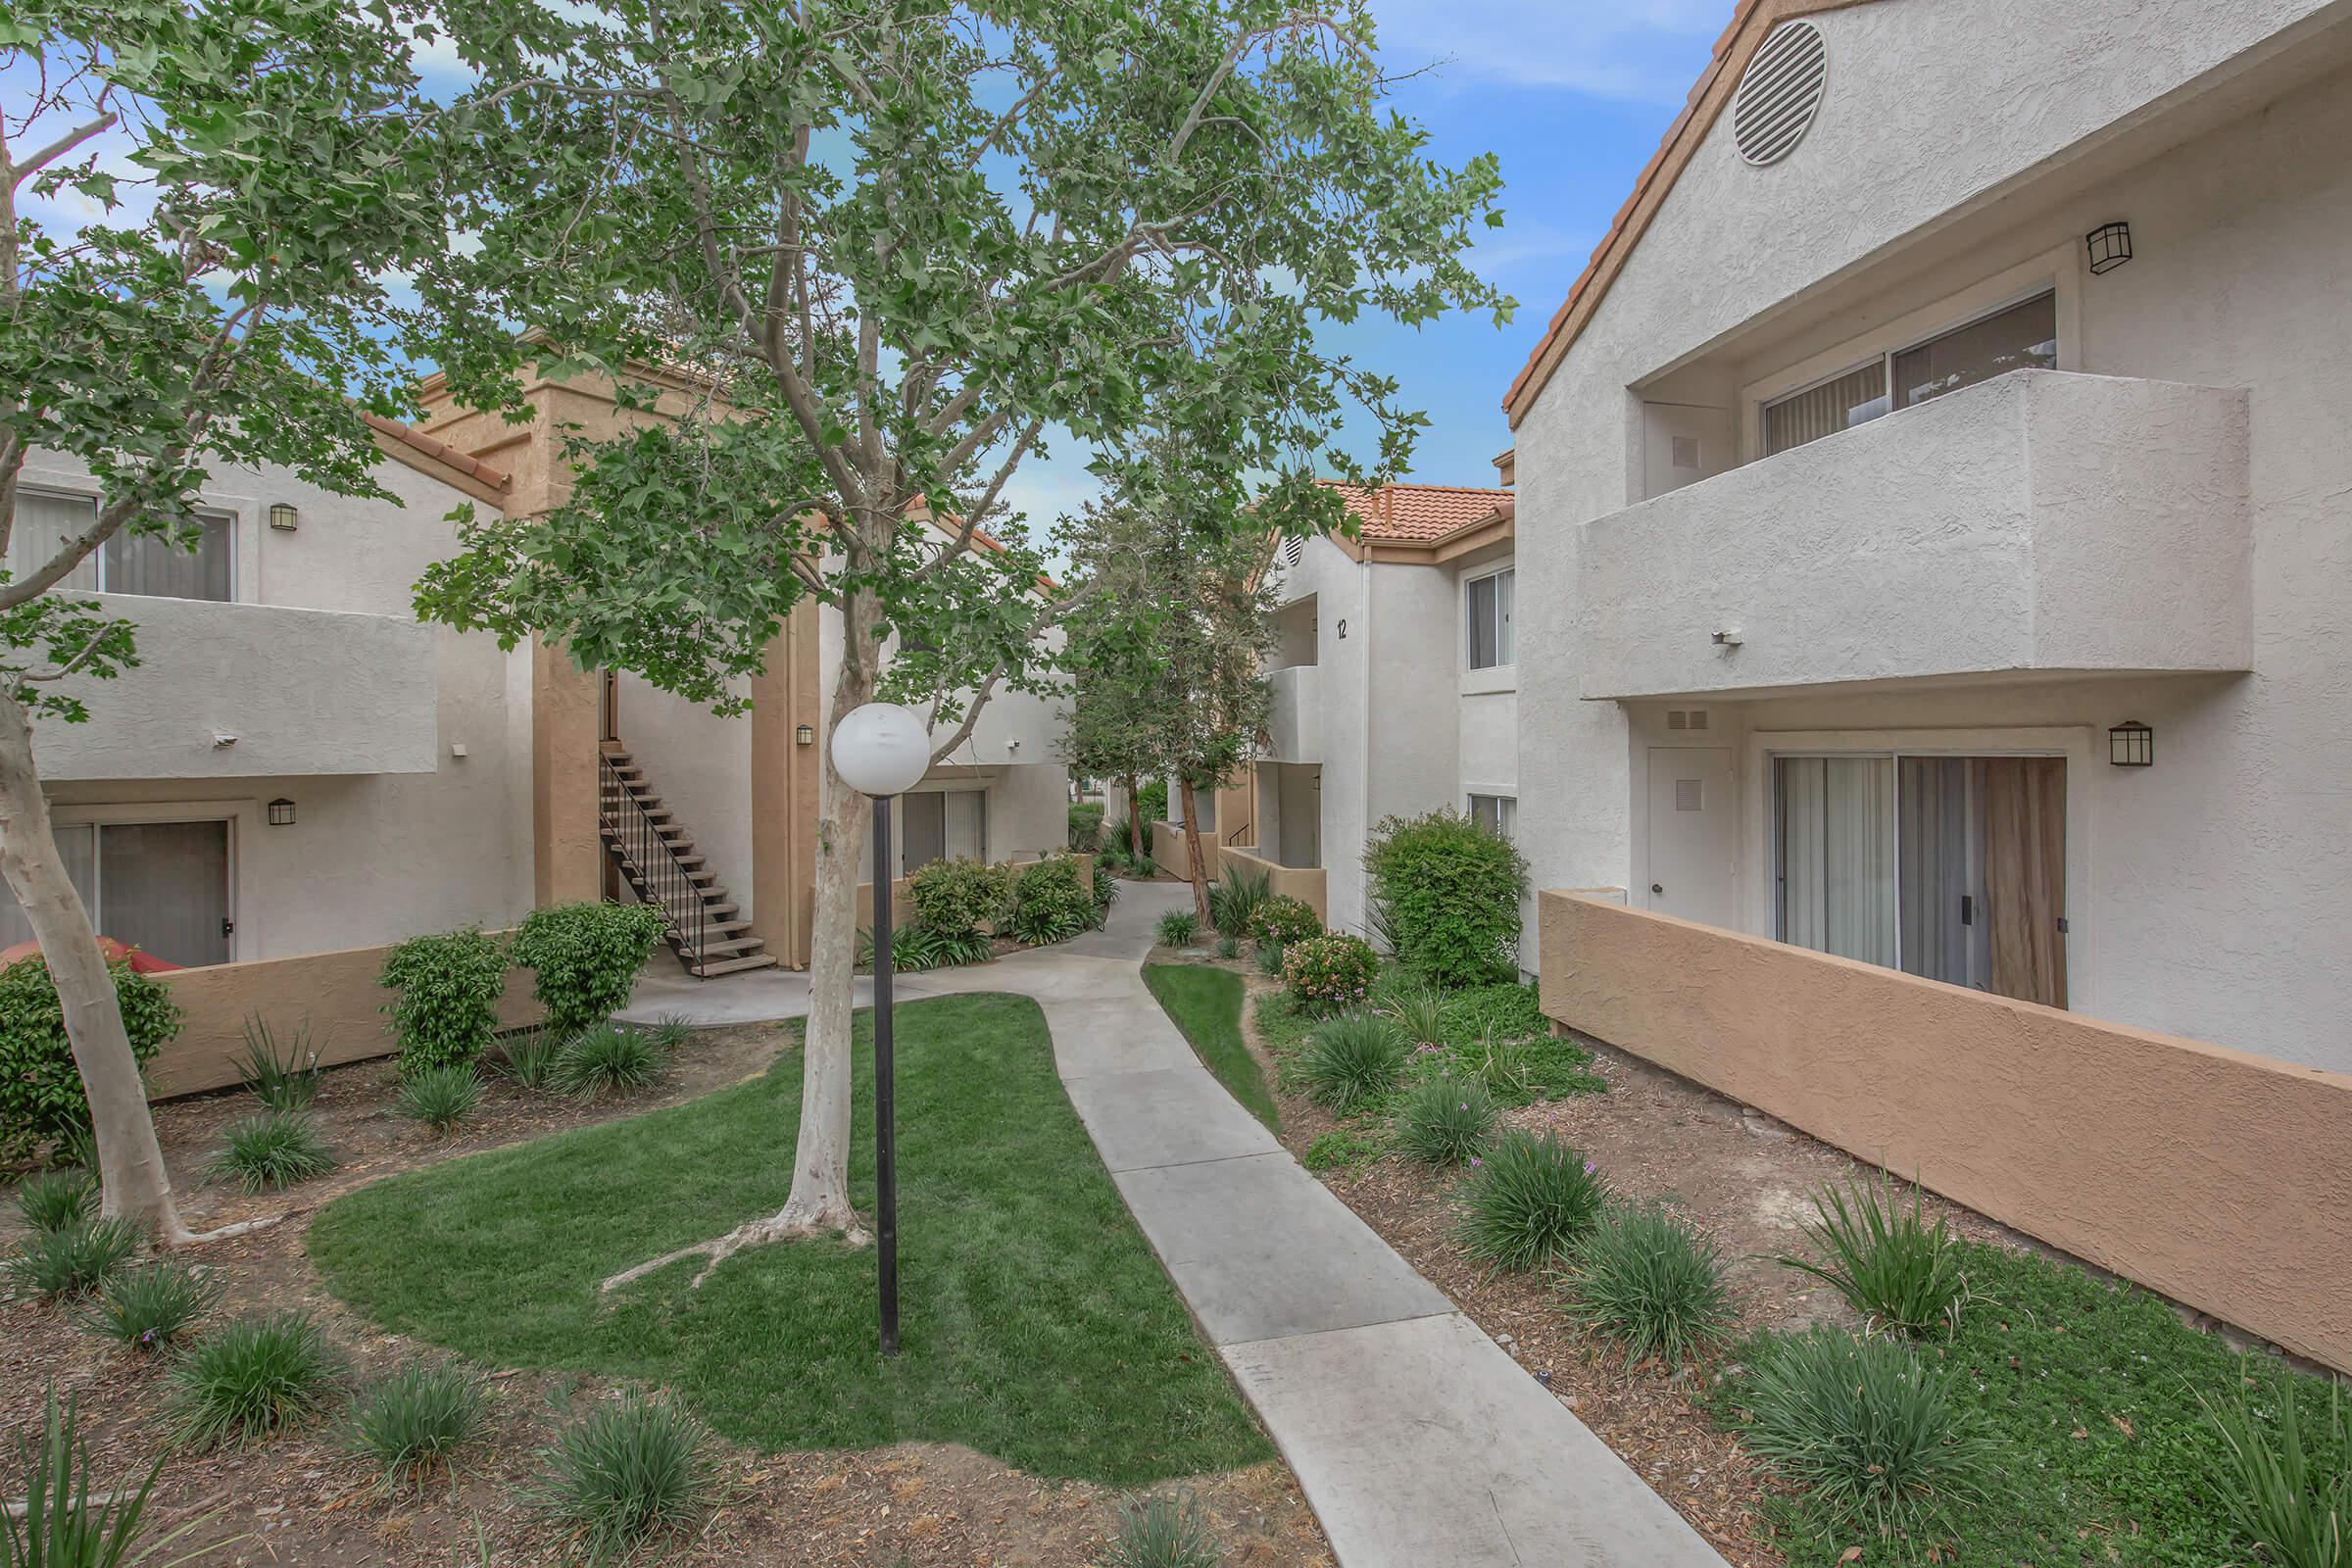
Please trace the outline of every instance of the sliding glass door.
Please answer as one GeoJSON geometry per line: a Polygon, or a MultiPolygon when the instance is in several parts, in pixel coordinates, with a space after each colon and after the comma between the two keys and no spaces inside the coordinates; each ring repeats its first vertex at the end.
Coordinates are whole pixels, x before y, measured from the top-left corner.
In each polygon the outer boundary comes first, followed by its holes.
{"type": "MultiPolygon", "coordinates": [[[[59,823],[53,834],[69,875],[98,934],[178,966],[219,965],[230,957],[229,822],[214,820],[146,823],[59,823]]],[[[0,883],[0,948],[32,939],[31,925],[5,885],[0,883]]]]}

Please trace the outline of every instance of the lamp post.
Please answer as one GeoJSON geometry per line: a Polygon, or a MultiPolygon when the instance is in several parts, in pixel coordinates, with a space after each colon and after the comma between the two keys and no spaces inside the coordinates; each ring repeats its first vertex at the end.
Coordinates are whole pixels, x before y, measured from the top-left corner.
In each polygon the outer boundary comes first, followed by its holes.
{"type": "Polygon", "coordinates": [[[891,802],[921,779],[931,763],[928,726],[908,708],[870,702],[848,712],[833,728],[829,744],[832,765],[846,784],[871,798],[873,808],[873,1029],[877,1171],[877,1247],[881,1347],[884,1356],[896,1356],[899,1347],[897,1255],[891,887],[892,883],[891,802]]]}

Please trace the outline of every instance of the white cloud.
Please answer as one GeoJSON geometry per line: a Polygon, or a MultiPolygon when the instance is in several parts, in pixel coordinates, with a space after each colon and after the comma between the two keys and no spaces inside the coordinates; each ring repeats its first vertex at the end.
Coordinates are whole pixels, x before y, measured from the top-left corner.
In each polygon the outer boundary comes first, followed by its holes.
{"type": "Polygon", "coordinates": [[[1602,98],[1679,105],[1690,90],[1691,45],[1709,43],[1732,17],[1731,0],[1382,0],[1377,9],[1385,60],[1393,70],[1407,70],[1424,61],[1441,65],[1443,80],[1458,87],[1482,81],[1572,91],[1602,98]]]}

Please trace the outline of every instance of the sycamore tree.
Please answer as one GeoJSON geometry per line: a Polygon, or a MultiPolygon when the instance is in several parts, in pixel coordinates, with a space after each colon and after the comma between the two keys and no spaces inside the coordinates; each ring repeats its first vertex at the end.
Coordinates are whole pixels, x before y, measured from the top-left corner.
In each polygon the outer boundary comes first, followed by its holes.
{"type": "MultiPolygon", "coordinates": [[[[544,516],[475,522],[465,555],[422,586],[420,608],[455,624],[552,639],[582,664],[634,669],[661,687],[723,709],[795,605],[813,595],[843,623],[833,714],[889,694],[926,703],[944,755],[994,692],[1064,676],[1055,632],[1084,599],[1036,588],[1037,551],[1004,498],[1049,438],[1113,452],[1151,402],[1192,432],[1225,472],[1265,474],[1262,518],[1301,530],[1340,522],[1317,469],[1373,477],[1399,470],[1419,423],[1387,378],[1317,344],[1317,324],[1378,314],[1416,323],[1450,309],[1508,310],[1462,259],[1478,222],[1499,222],[1493,158],[1450,170],[1428,159],[1420,129],[1388,110],[1370,16],[1354,0],[474,0],[442,20],[472,79],[454,111],[478,157],[454,218],[470,242],[420,279],[441,334],[428,350],[464,402],[516,409],[518,368],[605,377],[649,416],[621,438],[574,445],[578,490],[544,516]],[[883,659],[891,633],[923,652],[883,659]],[[954,518],[945,535],[911,516],[954,518]]],[[[677,1253],[705,1258],[698,1281],[740,1246],[858,1226],[847,1184],[854,914],[867,812],[826,761],[820,790],[810,1007],[795,1179],[783,1208],[677,1253]]]]}
{"type": "Polygon", "coordinates": [[[402,20],[381,0],[363,9],[335,0],[15,0],[0,20],[0,871],[26,915],[54,980],[94,1125],[106,1212],[149,1221],[166,1241],[192,1239],[180,1222],[113,984],[87,914],[54,844],[36,760],[38,725],[86,722],[88,685],[139,662],[133,607],[80,593],[92,557],[114,540],[143,536],[193,547],[197,495],[217,465],[277,464],[331,491],[379,496],[362,406],[396,415],[405,374],[380,344],[399,324],[386,280],[443,247],[429,109],[416,98],[402,20]],[[82,514],[26,507],[26,469],[59,463],[85,466],[102,498],[82,514]]]}

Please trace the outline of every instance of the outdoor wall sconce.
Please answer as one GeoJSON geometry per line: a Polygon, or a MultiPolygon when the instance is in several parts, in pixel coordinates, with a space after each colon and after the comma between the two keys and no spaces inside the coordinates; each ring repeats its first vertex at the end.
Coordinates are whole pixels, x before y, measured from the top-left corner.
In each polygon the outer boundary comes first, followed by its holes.
{"type": "Polygon", "coordinates": [[[281,797],[269,803],[267,808],[267,819],[270,826],[293,825],[296,820],[296,804],[293,800],[281,797]]]}
{"type": "Polygon", "coordinates": [[[1348,623],[1345,617],[1338,619],[1336,626],[1337,639],[1346,640],[1348,633],[1348,623]]]}
{"type": "Polygon", "coordinates": [[[2113,765],[2127,767],[2151,767],[2153,760],[2153,732],[2151,727],[2139,721],[2126,721],[2110,728],[2110,760],[2113,765]]]}
{"type": "Polygon", "coordinates": [[[2095,275],[2104,273],[2131,260],[2133,254],[2128,222],[2120,220],[2106,222],[2085,235],[2089,270],[2095,275]]]}
{"type": "Polygon", "coordinates": [[[804,723],[797,726],[795,733],[795,742],[797,746],[806,747],[813,745],[814,735],[812,726],[804,723]]]}
{"type": "Polygon", "coordinates": [[[272,503],[269,509],[269,525],[273,531],[297,531],[299,523],[299,510],[290,503],[272,503]]]}

